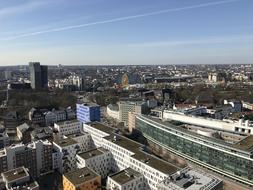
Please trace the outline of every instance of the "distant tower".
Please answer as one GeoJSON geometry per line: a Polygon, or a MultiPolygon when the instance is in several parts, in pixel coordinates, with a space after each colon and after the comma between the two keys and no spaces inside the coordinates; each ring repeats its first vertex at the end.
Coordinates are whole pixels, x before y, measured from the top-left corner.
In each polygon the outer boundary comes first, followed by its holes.
{"type": "Polygon", "coordinates": [[[40,66],[40,63],[38,62],[31,62],[29,63],[30,75],[31,85],[32,89],[38,90],[39,89],[46,89],[48,86],[48,67],[46,66],[40,66]]]}
{"type": "Polygon", "coordinates": [[[122,86],[124,87],[128,87],[129,85],[129,79],[127,74],[125,73],[122,77],[122,86]]]}
{"type": "Polygon", "coordinates": [[[9,90],[7,86],[6,97],[6,106],[8,106],[9,96],[9,90]]]}

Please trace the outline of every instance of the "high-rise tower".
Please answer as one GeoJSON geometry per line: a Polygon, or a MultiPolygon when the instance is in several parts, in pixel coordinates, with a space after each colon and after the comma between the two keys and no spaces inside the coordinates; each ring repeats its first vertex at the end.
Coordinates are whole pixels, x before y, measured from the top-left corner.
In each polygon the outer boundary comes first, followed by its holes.
{"type": "Polygon", "coordinates": [[[38,90],[39,89],[46,89],[48,86],[48,67],[46,66],[40,66],[40,63],[38,62],[31,62],[29,63],[30,75],[31,85],[32,89],[38,90]]]}

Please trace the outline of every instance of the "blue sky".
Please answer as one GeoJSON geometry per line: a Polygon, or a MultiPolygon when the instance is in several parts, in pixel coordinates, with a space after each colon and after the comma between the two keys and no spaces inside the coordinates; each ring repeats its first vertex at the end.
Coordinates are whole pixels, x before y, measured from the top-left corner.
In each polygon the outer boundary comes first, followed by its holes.
{"type": "Polygon", "coordinates": [[[0,0],[0,65],[9,65],[26,64],[30,61],[39,61],[43,64],[52,65],[62,64],[69,65],[80,65],[133,64],[208,64],[231,63],[253,63],[253,0],[247,0],[122,0],[7,0],[0,0]]]}

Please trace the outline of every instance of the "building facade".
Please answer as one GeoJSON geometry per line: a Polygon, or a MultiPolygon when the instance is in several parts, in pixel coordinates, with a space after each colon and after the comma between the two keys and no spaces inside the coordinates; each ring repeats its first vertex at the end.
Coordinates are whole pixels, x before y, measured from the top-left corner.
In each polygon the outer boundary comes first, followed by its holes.
{"type": "Polygon", "coordinates": [[[241,182],[249,185],[253,185],[253,144],[250,143],[253,138],[251,135],[235,144],[226,143],[225,141],[218,141],[218,139],[208,138],[186,130],[181,129],[171,124],[167,124],[159,120],[156,120],[150,117],[137,115],[136,118],[136,129],[140,131],[147,139],[188,160],[198,164],[226,176],[241,182]]]}
{"type": "Polygon", "coordinates": [[[64,135],[69,135],[73,134],[80,133],[81,129],[81,122],[77,120],[69,120],[71,121],[67,121],[59,122],[54,124],[54,129],[56,129],[61,137],[64,135]]]}
{"type": "MultiPolygon", "coordinates": [[[[102,124],[94,122],[95,123],[91,123],[83,124],[83,130],[91,134],[94,144],[98,147],[102,147],[105,149],[110,151],[113,157],[112,168],[113,172],[119,172],[128,168],[130,168],[144,176],[143,177],[143,189],[147,190],[151,189],[157,190],[158,184],[169,178],[173,174],[179,171],[183,172],[185,168],[180,168],[151,155],[144,151],[144,147],[138,143],[117,134],[114,129],[106,126],[102,124]]],[[[218,180],[214,183],[220,183],[220,180],[218,180]]]]}
{"type": "Polygon", "coordinates": [[[80,168],[87,167],[91,169],[101,176],[102,178],[106,178],[108,175],[112,170],[112,165],[113,159],[110,151],[107,150],[102,148],[97,148],[99,149],[94,149],[84,152],[81,153],[77,155],[77,162],[78,168],[80,168]]]}
{"type": "Polygon", "coordinates": [[[53,162],[54,168],[57,168],[60,173],[70,172],[75,170],[77,169],[76,158],[77,153],[81,152],[80,151],[80,148],[77,142],[74,140],[70,138],[64,138],[53,142],[53,148],[55,152],[53,157],[54,163],[53,162]]]}
{"type": "Polygon", "coordinates": [[[65,173],[63,176],[63,190],[100,190],[101,188],[101,177],[97,174],[88,168],[80,168],[82,169],[78,169],[72,172],[65,173]]]}
{"type": "Polygon", "coordinates": [[[130,168],[127,168],[125,169],[109,176],[107,182],[107,189],[111,189],[124,190],[128,189],[137,190],[145,190],[144,187],[144,180],[145,180],[144,176],[140,173],[130,168]]]}
{"type": "Polygon", "coordinates": [[[128,120],[129,112],[134,112],[132,113],[140,114],[144,113],[147,108],[147,106],[146,102],[139,101],[135,102],[129,101],[121,101],[117,104],[119,104],[119,120],[122,122],[124,122],[125,126],[128,126],[128,120]]]}
{"type": "Polygon", "coordinates": [[[48,85],[48,70],[47,66],[40,66],[40,63],[38,62],[31,62],[29,63],[30,75],[31,85],[32,89],[38,90],[41,89],[47,89],[48,85]]]}
{"type": "Polygon", "coordinates": [[[14,169],[23,166],[29,169],[30,175],[33,177],[39,177],[39,176],[52,171],[52,144],[48,141],[37,141],[26,145],[22,144],[18,144],[12,145],[1,150],[0,155],[1,165],[0,169],[2,169],[0,172],[5,172],[5,171],[14,169]]]}
{"type": "Polygon", "coordinates": [[[78,104],[76,105],[77,113],[77,118],[80,122],[85,123],[93,121],[100,121],[100,117],[101,115],[100,110],[100,106],[96,104],[89,104],[85,103],[83,104],[78,104]]]}
{"type": "Polygon", "coordinates": [[[34,190],[39,190],[39,184],[31,179],[27,168],[23,167],[19,167],[2,173],[1,175],[4,183],[7,190],[17,190],[21,189],[34,190]]]}

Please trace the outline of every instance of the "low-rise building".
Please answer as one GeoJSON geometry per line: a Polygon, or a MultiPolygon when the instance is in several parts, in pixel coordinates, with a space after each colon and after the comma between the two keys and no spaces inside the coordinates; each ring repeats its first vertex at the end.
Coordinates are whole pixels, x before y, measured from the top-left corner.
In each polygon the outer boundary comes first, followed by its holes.
{"type": "Polygon", "coordinates": [[[29,111],[28,116],[29,120],[34,124],[37,125],[35,124],[40,125],[44,125],[45,123],[45,117],[43,113],[40,109],[34,108],[33,108],[29,111]]]}
{"type": "Polygon", "coordinates": [[[47,140],[52,141],[53,139],[53,132],[51,128],[47,127],[43,127],[41,128],[37,128],[32,131],[30,135],[31,137],[31,141],[43,140],[47,140]]]}
{"type": "Polygon", "coordinates": [[[125,169],[109,176],[107,182],[107,189],[112,189],[123,190],[130,189],[141,190],[145,190],[144,187],[144,180],[145,180],[144,176],[140,173],[136,171],[131,168],[127,168],[125,169]]]}
{"type": "Polygon", "coordinates": [[[78,154],[77,157],[77,164],[79,168],[87,167],[91,169],[101,176],[103,178],[107,177],[107,176],[112,170],[112,164],[113,160],[111,152],[103,148],[98,148],[96,149],[91,150],[78,154]]]}
{"type": "Polygon", "coordinates": [[[66,109],[66,114],[67,120],[72,120],[76,118],[76,112],[72,109],[70,108],[72,107],[70,107],[66,109]]]}
{"type": "Polygon", "coordinates": [[[77,116],[77,118],[80,122],[85,123],[93,121],[100,121],[100,117],[101,115],[100,110],[100,106],[96,104],[92,103],[85,103],[81,104],[76,104],[77,116]]]}
{"type": "Polygon", "coordinates": [[[81,129],[81,122],[77,120],[70,120],[72,121],[67,121],[59,122],[54,124],[54,128],[59,132],[59,136],[68,135],[79,133],[80,133],[81,129]]]}
{"type": "Polygon", "coordinates": [[[242,105],[243,107],[244,108],[249,110],[253,110],[253,102],[248,102],[244,101],[242,105]]]}
{"type": "Polygon", "coordinates": [[[125,126],[128,126],[128,117],[129,112],[133,112],[137,114],[142,114],[146,112],[147,110],[147,103],[143,101],[121,101],[117,104],[119,104],[119,120],[122,122],[124,122],[125,126]]]}
{"type": "Polygon", "coordinates": [[[162,183],[158,184],[157,190],[172,190],[170,189],[177,190],[211,190],[209,189],[216,190],[222,190],[223,186],[222,181],[219,180],[214,178],[206,173],[202,171],[190,170],[192,169],[187,168],[184,170],[176,173],[170,176],[169,178],[165,179],[162,183]]]}
{"type": "Polygon", "coordinates": [[[32,177],[39,177],[39,176],[52,171],[52,144],[48,141],[37,141],[24,145],[26,144],[15,144],[4,148],[4,149],[0,150],[0,167],[1,171],[0,172],[6,172],[4,171],[15,169],[15,168],[23,166],[29,169],[29,172],[32,177]]]}
{"type": "Polygon", "coordinates": [[[92,139],[90,134],[89,133],[81,132],[79,133],[68,135],[65,137],[71,138],[77,142],[80,148],[81,153],[82,152],[86,152],[87,151],[95,148],[95,146],[92,139]]]}
{"type": "Polygon", "coordinates": [[[17,129],[17,136],[19,139],[20,140],[25,144],[31,142],[31,134],[30,136],[31,131],[31,127],[26,123],[23,124],[18,126],[17,129]]]}
{"type": "Polygon", "coordinates": [[[53,142],[53,147],[55,152],[53,156],[53,161],[57,162],[58,163],[53,163],[54,167],[57,168],[60,173],[63,173],[73,171],[76,169],[77,169],[76,160],[76,154],[80,152],[80,148],[77,141],[74,140],[70,138],[64,138],[53,142]]]}
{"type": "Polygon", "coordinates": [[[7,133],[6,132],[4,127],[2,126],[0,126],[0,149],[5,147],[9,145],[10,143],[10,139],[7,133]]]}
{"type": "Polygon", "coordinates": [[[19,113],[15,111],[11,111],[13,112],[9,112],[3,117],[4,123],[5,128],[7,133],[14,133],[15,135],[16,131],[16,127],[20,125],[22,122],[22,120],[19,113]]]}
{"type": "Polygon", "coordinates": [[[7,190],[39,190],[39,185],[36,181],[32,181],[32,179],[31,179],[27,169],[24,167],[20,167],[2,173],[2,178],[4,183],[7,190]]]}
{"type": "Polygon", "coordinates": [[[66,172],[63,176],[63,190],[97,190],[101,189],[101,177],[89,168],[85,167],[85,168],[78,169],[74,171],[67,173],[66,172]]]}
{"type": "Polygon", "coordinates": [[[119,108],[118,104],[109,104],[107,107],[107,112],[108,116],[114,119],[119,120],[119,108]]]}
{"type": "Polygon", "coordinates": [[[45,121],[46,126],[49,126],[57,122],[57,118],[56,113],[52,112],[53,111],[49,111],[44,113],[45,121]]]}

